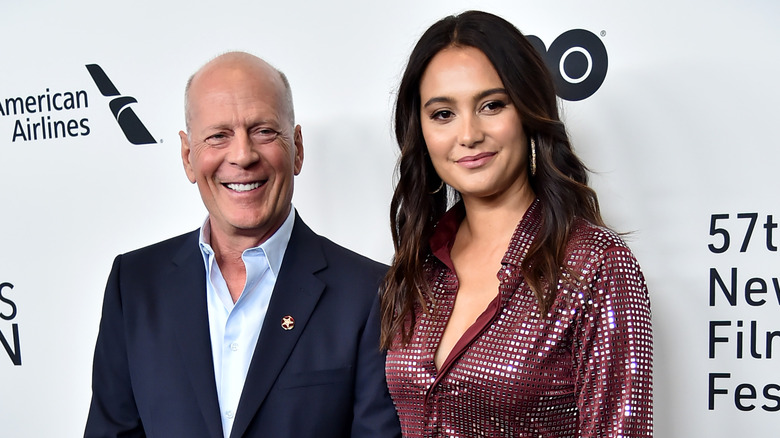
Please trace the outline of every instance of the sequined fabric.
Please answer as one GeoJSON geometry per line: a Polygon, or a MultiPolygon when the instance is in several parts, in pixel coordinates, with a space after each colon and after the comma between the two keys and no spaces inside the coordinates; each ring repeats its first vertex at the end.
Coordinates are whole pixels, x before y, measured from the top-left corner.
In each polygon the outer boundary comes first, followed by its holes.
{"type": "Polygon", "coordinates": [[[555,301],[548,315],[540,317],[535,296],[524,280],[519,267],[538,229],[540,217],[538,199],[518,224],[498,275],[500,287],[496,298],[457,344],[439,371],[434,364],[434,354],[453,307],[459,283],[448,255],[460,217],[450,212],[442,219],[431,242],[434,255],[429,261],[432,296],[428,313],[418,312],[417,323],[411,342],[404,349],[392,349],[387,355],[386,370],[388,385],[399,415],[405,437],[532,437],[536,438],[595,437],[652,437],[652,334],[649,299],[644,278],[632,253],[615,233],[582,221],[576,224],[567,251],[566,265],[571,270],[559,282],[555,301]]]}

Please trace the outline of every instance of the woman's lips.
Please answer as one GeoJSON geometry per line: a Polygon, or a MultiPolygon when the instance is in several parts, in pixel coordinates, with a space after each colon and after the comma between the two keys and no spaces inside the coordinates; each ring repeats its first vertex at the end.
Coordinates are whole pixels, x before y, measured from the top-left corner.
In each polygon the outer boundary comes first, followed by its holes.
{"type": "Polygon", "coordinates": [[[471,169],[480,167],[488,163],[496,154],[495,152],[484,152],[478,154],[461,158],[456,161],[456,163],[466,168],[471,169]]]}

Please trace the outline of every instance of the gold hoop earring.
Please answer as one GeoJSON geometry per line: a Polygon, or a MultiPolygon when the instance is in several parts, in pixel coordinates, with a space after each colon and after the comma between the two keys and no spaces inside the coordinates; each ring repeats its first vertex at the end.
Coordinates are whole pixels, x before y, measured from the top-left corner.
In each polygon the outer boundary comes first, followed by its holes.
{"type": "Polygon", "coordinates": [[[432,192],[427,192],[431,195],[437,194],[439,192],[443,189],[444,185],[444,181],[442,179],[441,182],[437,189],[436,190],[432,192]]]}
{"type": "Polygon", "coordinates": [[[536,153],[535,142],[534,138],[531,138],[530,143],[531,155],[530,168],[531,176],[535,176],[537,167],[536,164],[536,153]]]}

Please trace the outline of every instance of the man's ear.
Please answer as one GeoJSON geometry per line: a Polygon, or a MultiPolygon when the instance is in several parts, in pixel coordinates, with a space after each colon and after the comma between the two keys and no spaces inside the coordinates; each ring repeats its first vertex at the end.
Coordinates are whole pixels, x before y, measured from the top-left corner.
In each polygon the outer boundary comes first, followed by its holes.
{"type": "Polygon", "coordinates": [[[191,183],[196,183],[195,174],[190,161],[190,152],[191,152],[188,134],[183,131],[179,131],[179,135],[181,142],[181,154],[183,166],[186,174],[188,178],[191,183]]]}
{"type": "Polygon", "coordinates": [[[298,175],[301,171],[303,163],[304,155],[303,139],[300,125],[296,125],[294,132],[294,147],[295,151],[294,164],[294,174],[298,175]]]}

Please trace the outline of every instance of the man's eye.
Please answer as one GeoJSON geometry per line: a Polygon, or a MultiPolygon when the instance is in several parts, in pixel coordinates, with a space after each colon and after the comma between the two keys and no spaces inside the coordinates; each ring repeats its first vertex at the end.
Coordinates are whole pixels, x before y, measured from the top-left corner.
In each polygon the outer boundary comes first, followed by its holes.
{"type": "Polygon", "coordinates": [[[208,136],[205,140],[206,143],[213,146],[216,145],[220,145],[224,143],[228,140],[227,136],[223,134],[215,134],[208,136]]]}
{"type": "Polygon", "coordinates": [[[256,139],[262,143],[267,143],[275,140],[278,135],[278,132],[274,130],[265,128],[266,129],[259,129],[254,131],[253,135],[256,139]]]}

